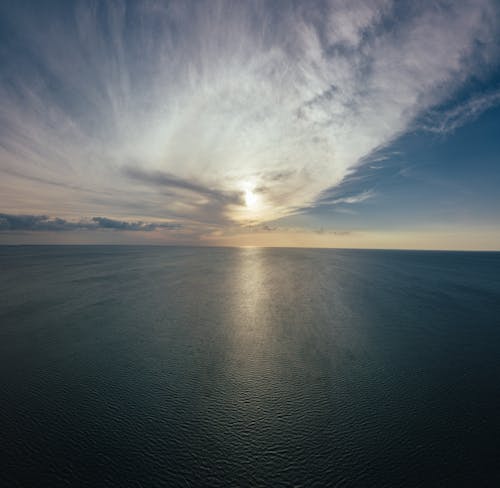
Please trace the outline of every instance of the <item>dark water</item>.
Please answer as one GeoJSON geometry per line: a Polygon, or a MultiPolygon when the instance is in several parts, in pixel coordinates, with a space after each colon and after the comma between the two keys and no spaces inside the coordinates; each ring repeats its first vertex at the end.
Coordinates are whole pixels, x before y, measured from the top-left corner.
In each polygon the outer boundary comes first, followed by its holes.
{"type": "Polygon", "coordinates": [[[272,486],[497,486],[500,482],[500,254],[278,249],[218,249],[119,247],[0,247],[0,486],[272,486]]]}

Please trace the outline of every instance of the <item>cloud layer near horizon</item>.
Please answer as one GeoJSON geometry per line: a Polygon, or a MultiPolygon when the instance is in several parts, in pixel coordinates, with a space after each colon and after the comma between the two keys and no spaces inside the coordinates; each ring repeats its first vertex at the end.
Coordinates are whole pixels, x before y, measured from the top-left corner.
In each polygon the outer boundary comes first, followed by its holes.
{"type": "Polygon", "coordinates": [[[0,213],[0,232],[31,231],[60,231],[91,230],[108,229],[122,231],[134,231],[149,232],[157,230],[179,230],[183,227],[177,223],[155,222],[131,221],[124,221],[106,218],[107,217],[93,217],[87,220],[71,221],[57,217],[51,217],[44,215],[12,215],[0,213]]]}
{"type": "MultiPolygon", "coordinates": [[[[323,191],[341,183],[369,154],[393,141],[429,110],[445,102],[471,78],[483,76],[498,60],[498,4],[492,0],[427,2],[349,1],[313,2],[156,2],[63,2],[55,11],[35,5],[3,8],[6,46],[1,54],[5,74],[0,81],[0,209],[10,213],[46,213],[74,219],[97,214],[127,221],[166,219],[203,227],[263,223],[314,205],[323,191]],[[252,208],[245,206],[245,193],[250,191],[257,202],[252,208]]],[[[452,129],[500,99],[495,93],[450,110],[448,116],[434,117],[431,131],[452,129]]],[[[349,200],[331,198],[331,202],[354,203],[372,197],[369,191],[349,200]]]]}

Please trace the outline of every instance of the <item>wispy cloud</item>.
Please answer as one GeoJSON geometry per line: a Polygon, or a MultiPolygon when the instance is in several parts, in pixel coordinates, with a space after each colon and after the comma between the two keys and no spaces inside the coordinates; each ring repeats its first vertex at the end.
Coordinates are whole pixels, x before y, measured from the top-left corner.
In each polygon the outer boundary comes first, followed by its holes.
{"type": "Polygon", "coordinates": [[[347,196],[335,197],[327,197],[320,200],[321,204],[329,205],[346,204],[355,204],[364,202],[375,197],[376,193],[372,190],[367,190],[360,193],[352,195],[347,196]]]}
{"type": "Polygon", "coordinates": [[[355,232],[351,231],[343,230],[338,230],[326,229],[322,227],[314,231],[318,234],[322,235],[327,234],[331,234],[337,236],[350,236],[355,232]]]}
{"type": "MultiPolygon", "coordinates": [[[[5,211],[54,213],[71,199],[70,219],[82,215],[128,215],[137,207],[137,219],[162,218],[212,227],[239,222],[266,222],[312,206],[325,189],[337,186],[375,151],[388,145],[427,111],[445,102],[473,76],[481,75],[498,62],[498,3],[493,0],[467,0],[400,3],[388,0],[318,1],[299,2],[159,1],[117,2],[3,3],[0,7],[4,47],[0,53],[4,74],[0,82],[0,204],[5,211]],[[243,200],[244,191],[254,191],[259,205],[246,207],[243,200]],[[82,191],[89,188],[104,198],[82,191]]],[[[453,129],[497,100],[497,94],[436,118],[435,131],[453,129]]],[[[339,198],[329,203],[354,204],[372,197],[368,192],[339,198]]]]}
{"type": "Polygon", "coordinates": [[[477,95],[459,104],[445,110],[434,110],[427,114],[420,126],[425,130],[441,134],[451,133],[460,127],[475,119],[485,111],[499,104],[500,104],[500,90],[489,93],[477,95]]]}

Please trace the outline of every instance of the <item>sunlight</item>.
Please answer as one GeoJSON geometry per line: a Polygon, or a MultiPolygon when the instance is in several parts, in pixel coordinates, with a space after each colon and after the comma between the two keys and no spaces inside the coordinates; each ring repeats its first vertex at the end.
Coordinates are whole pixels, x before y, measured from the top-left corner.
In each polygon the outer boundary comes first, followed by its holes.
{"type": "Polygon", "coordinates": [[[250,208],[254,208],[257,206],[258,202],[258,196],[251,190],[246,188],[244,198],[246,207],[250,208]]]}
{"type": "Polygon", "coordinates": [[[241,201],[231,209],[231,218],[236,221],[243,222],[247,225],[255,225],[265,220],[269,220],[270,208],[265,193],[259,188],[262,188],[258,181],[247,179],[240,181],[236,187],[241,197],[241,201]]]}

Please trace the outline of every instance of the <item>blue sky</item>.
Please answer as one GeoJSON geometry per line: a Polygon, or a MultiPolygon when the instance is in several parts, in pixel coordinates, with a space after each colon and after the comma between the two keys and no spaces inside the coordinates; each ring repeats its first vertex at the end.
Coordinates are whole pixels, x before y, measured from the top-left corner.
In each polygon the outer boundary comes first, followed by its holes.
{"type": "Polygon", "coordinates": [[[264,1],[116,2],[2,2],[0,9],[1,73],[0,88],[0,243],[127,243],[460,249],[500,249],[499,139],[500,131],[500,7],[494,0],[398,2],[382,0],[268,2],[264,1]]]}
{"type": "Polygon", "coordinates": [[[427,225],[445,226],[457,224],[473,227],[480,224],[497,226],[500,213],[500,173],[499,168],[500,140],[499,135],[500,107],[488,109],[475,120],[448,133],[437,134],[419,130],[403,136],[377,154],[350,177],[331,191],[313,208],[305,212],[306,218],[313,217],[316,223],[328,222],[342,225],[347,228],[417,228],[427,225]],[[361,197],[359,203],[355,197],[361,197]]]}

